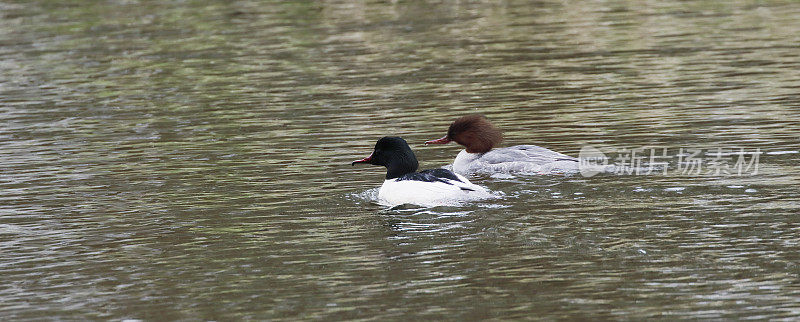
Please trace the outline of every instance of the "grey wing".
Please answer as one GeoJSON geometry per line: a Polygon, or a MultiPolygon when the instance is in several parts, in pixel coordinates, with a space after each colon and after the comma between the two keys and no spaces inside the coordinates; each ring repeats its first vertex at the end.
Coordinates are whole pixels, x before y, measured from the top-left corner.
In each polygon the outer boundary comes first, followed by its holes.
{"type": "Polygon", "coordinates": [[[496,149],[488,152],[480,158],[486,162],[491,164],[520,161],[529,162],[536,164],[545,164],[557,161],[578,161],[578,159],[570,156],[541,147],[533,145],[519,145],[505,148],[496,149]]]}

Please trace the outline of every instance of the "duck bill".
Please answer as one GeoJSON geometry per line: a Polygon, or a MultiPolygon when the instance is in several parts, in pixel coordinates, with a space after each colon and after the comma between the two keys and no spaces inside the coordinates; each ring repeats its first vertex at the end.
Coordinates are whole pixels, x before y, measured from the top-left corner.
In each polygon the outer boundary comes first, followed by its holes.
{"type": "Polygon", "coordinates": [[[371,155],[363,159],[354,161],[350,164],[353,165],[354,165],[358,163],[371,163],[373,155],[371,153],[371,155]]]}
{"type": "Polygon", "coordinates": [[[432,144],[446,144],[452,141],[447,135],[439,139],[427,141],[426,140],[425,145],[432,144]]]}

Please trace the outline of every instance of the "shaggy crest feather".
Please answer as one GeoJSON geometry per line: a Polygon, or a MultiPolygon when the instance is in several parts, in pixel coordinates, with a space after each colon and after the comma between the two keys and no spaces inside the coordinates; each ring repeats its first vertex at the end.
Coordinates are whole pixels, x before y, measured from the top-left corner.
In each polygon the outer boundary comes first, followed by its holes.
{"type": "Polygon", "coordinates": [[[503,140],[502,132],[497,128],[483,115],[476,114],[461,117],[455,120],[449,127],[447,137],[466,147],[467,152],[472,153],[484,153],[489,151],[503,140]]]}

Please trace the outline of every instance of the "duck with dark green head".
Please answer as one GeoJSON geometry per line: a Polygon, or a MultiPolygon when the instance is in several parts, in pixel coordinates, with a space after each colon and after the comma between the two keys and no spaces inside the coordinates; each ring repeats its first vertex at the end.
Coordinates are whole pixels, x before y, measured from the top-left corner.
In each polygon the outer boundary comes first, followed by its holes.
{"type": "Polygon", "coordinates": [[[496,196],[483,187],[472,183],[463,176],[446,169],[433,169],[417,172],[418,162],[413,152],[405,140],[399,137],[383,137],[377,142],[371,155],[363,159],[352,162],[353,165],[360,163],[383,166],[387,169],[385,180],[378,193],[378,197],[381,202],[389,205],[412,204],[425,206],[452,205],[466,201],[494,198],[496,196]]]}

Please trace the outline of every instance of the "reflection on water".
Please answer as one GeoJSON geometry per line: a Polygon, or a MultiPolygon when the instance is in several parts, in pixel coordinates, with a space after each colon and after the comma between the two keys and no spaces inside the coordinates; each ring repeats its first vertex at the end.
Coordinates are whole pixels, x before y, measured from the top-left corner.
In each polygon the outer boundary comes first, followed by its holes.
{"type": "Polygon", "coordinates": [[[0,270],[6,281],[0,289],[0,315],[13,319],[134,318],[138,319],[393,318],[622,318],[798,318],[798,283],[798,141],[800,5],[791,1],[596,2],[564,1],[309,2],[145,1],[78,2],[0,1],[0,270]],[[382,180],[381,169],[353,169],[348,164],[384,135],[401,135],[411,144],[425,169],[450,164],[459,150],[454,146],[423,147],[422,142],[441,135],[456,116],[483,112],[506,132],[506,144],[537,144],[575,156],[582,146],[744,147],[764,151],[755,176],[639,176],[635,175],[475,177],[471,180],[506,194],[501,200],[459,207],[382,209],[368,195],[382,180]]]}

